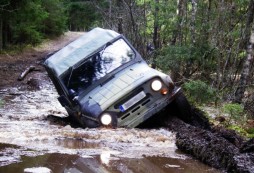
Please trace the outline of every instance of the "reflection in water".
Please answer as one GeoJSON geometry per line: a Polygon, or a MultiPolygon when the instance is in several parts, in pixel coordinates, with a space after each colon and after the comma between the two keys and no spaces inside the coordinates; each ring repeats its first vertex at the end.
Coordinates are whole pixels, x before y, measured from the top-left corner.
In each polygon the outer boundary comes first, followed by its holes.
{"type": "Polygon", "coordinates": [[[100,148],[101,146],[101,144],[97,142],[86,141],[79,139],[70,139],[66,138],[68,139],[56,139],[56,144],[57,146],[71,149],[75,149],[92,148],[100,148]]]}
{"type": "Polygon", "coordinates": [[[107,165],[108,167],[109,163],[111,154],[109,151],[103,151],[100,155],[100,160],[102,163],[103,164],[107,165]]]}
{"type": "Polygon", "coordinates": [[[27,168],[33,168],[40,167],[50,169],[54,173],[93,173],[169,173],[202,173],[206,172],[211,173],[219,173],[219,171],[211,168],[196,161],[191,159],[182,160],[170,158],[160,157],[146,157],[138,159],[115,158],[108,153],[103,153],[99,156],[87,157],[81,157],[77,155],[73,155],[53,153],[34,157],[22,157],[22,162],[0,167],[0,172],[8,173],[19,172],[23,172],[27,168]]]}

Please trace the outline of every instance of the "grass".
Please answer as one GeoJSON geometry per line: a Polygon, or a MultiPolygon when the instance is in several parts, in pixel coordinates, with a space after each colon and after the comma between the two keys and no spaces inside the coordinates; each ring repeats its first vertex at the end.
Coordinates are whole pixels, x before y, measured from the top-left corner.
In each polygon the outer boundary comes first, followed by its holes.
{"type": "Polygon", "coordinates": [[[207,113],[210,122],[216,126],[222,126],[226,128],[226,129],[230,129],[236,131],[237,133],[245,138],[254,138],[254,126],[249,124],[248,125],[248,121],[254,121],[248,117],[240,106],[231,104],[226,104],[223,106],[220,107],[222,108],[217,108],[213,106],[204,106],[200,107],[202,111],[203,110],[207,113]],[[220,121],[217,119],[221,119],[222,117],[225,121],[220,121]]]}

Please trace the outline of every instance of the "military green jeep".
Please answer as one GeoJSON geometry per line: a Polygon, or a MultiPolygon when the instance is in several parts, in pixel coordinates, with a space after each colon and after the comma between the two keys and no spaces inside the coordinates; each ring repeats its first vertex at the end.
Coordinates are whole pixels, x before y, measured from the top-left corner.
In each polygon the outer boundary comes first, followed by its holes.
{"type": "Polygon", "coordinates": [[[115,127],[135,127],[160,111],[173,101],[173,100],[179,92],[180,88],[176,87],[169,76],[154,69],[149,67],[132,45],[128,42],[124,36],[119,34],[114,31],[99,28],[95,28],[81,37],[60,50],[49,57],[44,63],[47,71],[57,90],[60,95],[58,99],[61,104],[67,111],[69,115],[74,118],[84,127],[98,127],[102,126],[115,127]]]}

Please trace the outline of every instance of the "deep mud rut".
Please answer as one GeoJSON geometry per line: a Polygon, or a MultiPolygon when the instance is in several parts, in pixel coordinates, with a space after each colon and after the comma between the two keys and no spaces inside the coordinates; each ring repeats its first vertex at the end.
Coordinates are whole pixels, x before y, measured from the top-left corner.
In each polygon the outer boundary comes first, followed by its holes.
{"type": "Polygon", "coordinates": [[[122,128],[114,129],[84,129],[71,125],[66,119],[67,114],[57,101],[57,94],[53,86],[49,80],[45,71],[40,64],[46,54],[56,50],[68,42],[76,38],[79,34],[73,35],[68,33],[73,36],[68,36],[42,47],[20,55],[4,55],[0,57],[1,63],[1,68],[0,97],[2,101],[0,109],[0,172],[8,173],[15,172],[92,172],[135,172],[139,173],[142,172],[149,173],[156,172],[160,173],[167,172],[187,173],[192,172],[222,172],[203,164],[190,156],[180,152],[176,145],[176,134],[165,128],[147,129],[126,129],[122,128]],[[26,77],[24,81],[17,81],[18,75],[26,68],[33,64],[38,70],[31,73],[26,77]],[[10,56],[13,58],[6,60],[6,56],[10,56]]]}

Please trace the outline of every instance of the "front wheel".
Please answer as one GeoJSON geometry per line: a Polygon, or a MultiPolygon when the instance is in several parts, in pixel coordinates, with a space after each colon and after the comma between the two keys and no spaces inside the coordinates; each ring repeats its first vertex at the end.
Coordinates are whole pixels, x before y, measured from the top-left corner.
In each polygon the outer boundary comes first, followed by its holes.
{"type": "Polygon", "coordinates": [[[175,115],[186,123],[191,124],[191,125],[205,129],[211,129],[209,121],[204,112],[190,104],[183,92],[181,91],[178,96],[177,96],[173,102],[173,104],[177,110],[175,114],[175,115]]]}
{"type": "Polygon", "coordinates": [[[178,117],[182,120],[187,123],[190,123],[192,114],[191,106],[186,97],[181,90],[180,92],[173,102],[171,103],[175,106],[176,110],[176,113],[175,113],[177,117],[178,117]]]}

